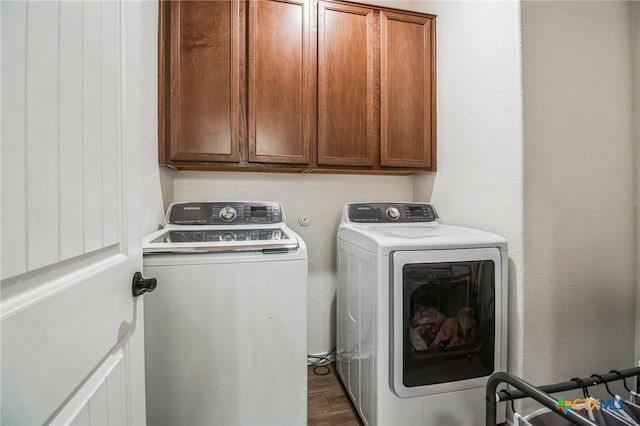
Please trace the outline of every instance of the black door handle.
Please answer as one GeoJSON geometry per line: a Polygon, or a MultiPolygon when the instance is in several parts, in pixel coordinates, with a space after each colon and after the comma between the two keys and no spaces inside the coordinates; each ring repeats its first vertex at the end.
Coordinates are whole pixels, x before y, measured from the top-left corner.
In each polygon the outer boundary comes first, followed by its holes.
{"type": "Polygon", "coordinates": [[[147,292],[151,292],[155,290],[157,282],[156,278],[151,278],[145,279],[140,272],[136,272],[133,277],[132,286],[132,293],[135,298],[147,292]]]}

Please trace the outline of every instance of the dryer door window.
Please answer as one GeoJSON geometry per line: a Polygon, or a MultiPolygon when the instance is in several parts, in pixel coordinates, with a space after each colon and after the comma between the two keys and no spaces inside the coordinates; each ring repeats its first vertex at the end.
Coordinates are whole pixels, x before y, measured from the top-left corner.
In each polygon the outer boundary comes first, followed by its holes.
{"type": "MultiPolygon", "coordinates": [[[[484,377],[493,373],[497,358],[496,329],[496,278],[499,274],[499,258],[482,256],[472,260],[446,257],[439,261],[429,259],[429,252],[423,252],[422,258],[409,259],[398,266],[394,255],[394,270],[399,279],[394,284],[394,361],[400,365],[396,381],[407,392],[422,392],[427,386],[438,385],[449,386],[453,383],[484,377]]],[[[440,251],[444,255],[464,250],[440,251]]]]}

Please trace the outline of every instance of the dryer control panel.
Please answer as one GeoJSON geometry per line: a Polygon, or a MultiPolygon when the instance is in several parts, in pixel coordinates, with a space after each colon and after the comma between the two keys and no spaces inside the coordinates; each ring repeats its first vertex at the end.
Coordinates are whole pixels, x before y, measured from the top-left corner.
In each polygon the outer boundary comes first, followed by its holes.
{"type": "Polygon", "coordinates": [[[265,202],[184,202],[182,203],[174,203],[169,208],[166,219],[166,223],[177,225],[239,225],[272,224],[284,223],[284,215],[281,203],[265,202]]]}
{"type": "Polygon", "coordinates": [[[355,203],[347,205],[348,220],[352,222],[361,223],[404,223],[427,222],[433,222],[438,220],[437,214],[434,208],[430,204],[424,203],[405,203],[389,202],[387,203],[355,203]]]}

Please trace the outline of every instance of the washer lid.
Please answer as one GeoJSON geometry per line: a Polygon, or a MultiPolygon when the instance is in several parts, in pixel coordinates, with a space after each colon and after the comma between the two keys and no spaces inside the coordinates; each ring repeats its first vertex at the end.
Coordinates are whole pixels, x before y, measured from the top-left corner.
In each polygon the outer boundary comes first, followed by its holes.
{"type": "Polygon", "coordinates": [[[419,239],[433,237],[438,235],[437,228],[434,226],[431,227],[427,226],[416,227],[394,226],[382,226],[380,227],[366,227],[365,230],[374,234],[391,237],[413,239],[419,239]]]}
{"type": "Polygon", "coordinates": [[[392,251],[407,250],[425,250],[470,248],[491,247],[506,248],[506,241],[503,237],[491,233],[470,228],[435,223],[431,224],[400,224],[396,225],[380,224],[364,224],[342,223],[338,231],[338,238],[357,246],[367,251],[380,255],[389,255],[392,251]]]}
{"type": "Polygon", "coordinates": [[[283,227],[264,227],[248,226],[241,228],[235,228],[208,226],[169,226],[148,236],[143,241],[143,253],[181,253],[204,252],[255,251],[263,251],[267,252],[284,251],[299,248],[299,241],[291,231],[283,227]]]}

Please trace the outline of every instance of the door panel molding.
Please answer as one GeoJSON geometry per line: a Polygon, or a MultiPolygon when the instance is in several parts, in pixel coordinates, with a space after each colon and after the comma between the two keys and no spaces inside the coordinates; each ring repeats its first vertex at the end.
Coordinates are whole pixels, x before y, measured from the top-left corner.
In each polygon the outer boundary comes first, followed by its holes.
{"type": "Polygon", "coordinates": [[[127,257],[120,253],[116,245],[69,261],[57,264],[53,267],[31,272],[14,279],[3,282],[2,293],[0,300],[2,304],[2,312],[0,312],[0,320],[4,320],[43,301],[75,286],[109,269],[127,261],[127,257]]]}
{"type": "Polygon", "coordinates": [[[9,128],[3,129],[2,206],[2,279],[11,278],[121,242],[120,203],[122,199],[121,134],[122,95],[121,89],[123,47],[120,38],[120,2],[96,3],[46,2],[42,3],[6,2],[2,4],[3,63],[7,65],[7,73],[3,73],[3,121],[9,128]]]}
{"type": "Polygon", "coordinates": [[[128,398],[127,393],[129,389],[125,386],[128,367],[125,348],[120,347],[110,354],[65,404],[59,412],[53,415],[51,420],[45,423],[51,426],[60,426],[74,424],[81,424],[85,426],[100,425],[131,425],[131,411],[125,402],[128,398]],[[91,416],[96,411],[106,414],[106,416],[91,416]],[[86,419],[84,415],[84,409],[87,413],[86,419]]]}

